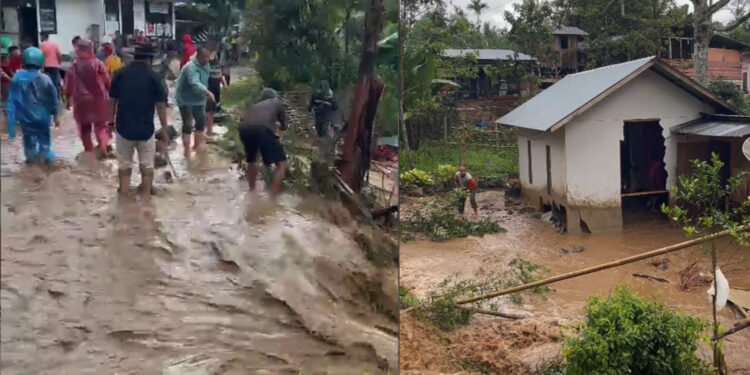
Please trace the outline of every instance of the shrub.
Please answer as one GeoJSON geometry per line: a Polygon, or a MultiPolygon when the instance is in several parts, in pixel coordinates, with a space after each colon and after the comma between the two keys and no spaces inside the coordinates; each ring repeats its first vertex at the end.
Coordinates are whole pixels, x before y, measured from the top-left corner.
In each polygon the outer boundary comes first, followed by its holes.
{"type": "Polygon", "coordinates": [[[567,372],[572,375],[596,374],[607,375],[633,374],[648,375],[681,374],[690,375],[707,374],[707,366],[695,354],[698,347],[698,341],[707,325],[703,320],[682,313],[670,311],[667,306],[656,301],[647,301],[637,296],[624,287],[618,287],[614,293],[605,299],[594,297],[589,300],[584,310],[586,318],[577,337],[571,337],[566,340],[563,351],[567,360],[567,372]]]}
{"type": "Polygon", "coordinates": [[[400,188],[403,190],[408,190],[420,187],[433,186],[434,182],[432,178],[428,173],[418,169],[411,169],[413,170],[408,170],[400,174],[400,188]]]}
{"type": "Polygon", "coordinates": [[[748,113],[748,107],[750,104],[746,98],[746,95],[738,85],[728,81],[715,81],[710,83],[708,87],[711,92],[728,102],[744,113],[748,113]]]}
{"type": "Polygon", "coordinates": [[[443,187],[448,187],[453,186],[454,182],[454,177],[457,172],[459,168],[457,166],[449,164],[439,164],[435,173],[435,179],[438,184],[443,187]]]}

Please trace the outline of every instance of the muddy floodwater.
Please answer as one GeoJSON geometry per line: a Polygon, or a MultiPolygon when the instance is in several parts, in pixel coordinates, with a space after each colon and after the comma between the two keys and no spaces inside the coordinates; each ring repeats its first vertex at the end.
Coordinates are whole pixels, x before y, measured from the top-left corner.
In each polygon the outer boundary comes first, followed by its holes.
{"type": "MultiPolygon", "coordinates": [[[[172,183],[166,182],[163,169],[156,171],[158,195],[148,202],[116,196],[116,165],[114,161],[94,161],[80,156],[81,149],[69,111],[65,113],[62,129],[54,131],[54,147],[60,160],[51,171],[24,165],[19,141],[2,142],[2,275],[0,279],[2,374],[161,374],[170,375],[283,373],[296,374],[378,374],[397,367],[397,322],[385,312],[396,311],[397,269],[372,265],[352,237],[353,226],[335,225],[326,218],[327,202],[286,193],[275,206],[267,203],[265,193],[251,194],[230,163],[211,154],[185,161],[180,145],[170,152],[178,174],[172,183]]],[[[173,113],[172,123],[180,127],[173,113]]]]}
{"type": "MultiPolygon", "coordinates": [[[[411,289],[416,296],[423,296],[440,281],[455,273],[468,278],[480,269],[505,269],[512,258],[521,257],[548,267],[552,276],[619,259],[687,240],[682,233],[657,214],[647,214],[629,222],[624,230],[610,233],[587,235],[558,234],[553,226],[541,220],[537,212],[519,207],[504,208],[504,196],[502,191],[486,191],[478,195],[481,216],[494,218],[506,229],[506,233],[448,241],[440,243],[423,240],[400,243],[400,284],[411,289]],[[583,248],[581,252],[564,252],[575,248],[583,248]]],[[[710,271],[710,258],[699,246],[656,258],[666,261],[666,269],[656,267],[646,260],[551,284],[552,292],[548,293],[546,301],[536,297],[525,298],[522,305],[516,305],[505,298],[498,302],[505,308],[530,312],[537,318],[558,318],[568,321],[581,320],[586,299],[594,295],[606,295],[618,285],[627,284],[642,296],[657,298],[675,309],[710,319],[711,307],[706,296],[707,287],[697,287],[688,291],[681,291],[679,285],[679,272],[696,260],[700,271],[710,271]],[[662,282],[634,277],[634,272],[669,280],[662,282]]],[[[733,288],[750,290],[750,248],[722,241],[719,248],[719,265],[733,288]]],[[[745,330],[728,337],[725,344],[726,358],[731,374],[750,374],[750,358],[747,354],[750,347],[750,330],[745,330]]],[[[719,314],[722,325],[729,327],[736,321],[734,310],[726,308],[719,314]]],[[[407,209],[425,198],[409,198],[402,206],[407,209]]],[[[482,337],[493,336],[485,328],[482,337]]],[[[478,317],[479,323],[490,318],[478,317]]],[[[498,335],[497,340],[504,340],[498,335]]]]}

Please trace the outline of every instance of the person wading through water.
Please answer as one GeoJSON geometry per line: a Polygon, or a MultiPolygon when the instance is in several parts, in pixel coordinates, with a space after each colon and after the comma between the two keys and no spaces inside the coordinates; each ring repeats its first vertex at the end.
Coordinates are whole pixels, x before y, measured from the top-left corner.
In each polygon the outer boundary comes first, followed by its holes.
{"type": "Polygon", "coordinates": [[[108,123],[111,117],[108,105],[108,90],[110,86],[110,77],[104,64],[94,54],[92,41],[81,39],[76,46],[76,59],[71,66],[66,75],[65,84],[66,106],[69,110],[72,104],[74,117],[85,152],[90,152],[94,151],[91,135],[93,131],[103,157],[113,157],[114,153],[109,143],[111,135],[108,123]]]}
{"type": "MultiPolygon", "coordinates": [[[[166,110],[167,96],[167,90],[161,78],[151,67],[155,52],[151,46],[136,46],[133,62],[121,70],[115,75],[110,92],[111,114],[115,116],[116,132],[116,147],[118,160],[119,192],[123,194],[129,192],[133,163],[133,153],[137,151],[142,181],[139,189],[140,195],[147,196],[153,193],[154,163],[156,148],[154,114],[156,108],[161,126],[162,142],[166,143],[167,137],[167,114],[166,110]]],[[[166,144],[161,145],[166,149],[166,144]]]]}
{"type": "Polygon", "coordinates": [[[208,81],[208,88],[214,96],[214,100],[206,100],[206,131],[205,133],[207,137],[213,137],[214,116],[218,109],[218,104],[221,100],[221,91],[222,87],[228,87],[222,72],[219,57],[218,44],[214,44],[213,48],[210,49],[211,53],[211,57],[209,62],[210,66],[210,73],[208,81]]]}
{"type": "Polygon", "coordinates": [[[191,134],[194,134],[194,143],[196,151],[201,151],[205,146],[206,106],[207,98],[210,102],[215,102],[214,94],[208,89],[208,81],[210,73],[209,59],[211,53],[204,47],[200,47],[197,52],[196,57],[183,67],[177,80],[176,93],[176,99],[182,120],[182,138],[185,156],[189,158],[191,151],[191,134]]]}
{"type": "MultiPolygon", "coordinates": [[[[478,206],[476,200],[476,193],[478,189],[478,185],[475,179],[467,171],[465,166],[461,165],[458,172],[454,176],[454,180],[457,188],[461,188],[462,187],[466,189],[469,194],[470,199],[470,203],[473,209],[475,217],[478,217],[478,206]]],[[[458,203],[459,213],[463,214],[465,207],[466,199],[465,197],[458,203]]]]}
{"type": "Polygon", "coordinates": [[[44,73],[50,77],[58,91],[58,95],[62,94],[61,87],[61,74],[60,69],[61,65],[62,55],[59,45],[49,39],[49,33],[43,31],[40,35],[42,42],[39,48],[40,48],[44,55],[44,73]]]}
{"type": "Polygon", "coordinates": [[[51,123],[54,117],[55,126],[59,128],[59,120],[57,116],[59,105],[58,91],[50,77],[40,72],[44,65],[44,53],[36,47],[28,47],[23,53],[22,57],[23,69],[16,72],[10,84],[8,104],[8,134],[10,139],[15,139],[15,123],[20,124],[23,134],[23,147],[27,163],[53,163],[54,154],[51,148],[51,123]]]}
{"type": "Polygon", "coordinates": [[[239,126],[239,134],[245,150],[247,165],[246,175],[250,190],[254,192],[258,170],[256,162],[258,152],[260,152],[264,164],[268,167],[276,165],[271,187],[272,198],[277,198],[287,167],[286,156],[277,131],[277,122],[282,132],[287,130],[287,120],[284,105],[277,97],[276,91],[266,87],[261,93],[259,102],[246,109],[242,120],[239,126]]]}

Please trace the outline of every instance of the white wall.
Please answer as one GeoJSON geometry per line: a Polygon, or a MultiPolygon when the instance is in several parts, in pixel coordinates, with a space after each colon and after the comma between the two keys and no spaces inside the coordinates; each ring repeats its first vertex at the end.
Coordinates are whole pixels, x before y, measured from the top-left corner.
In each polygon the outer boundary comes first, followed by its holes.
{"type": "Polygon", "coordinates": [[[100,27],[100,34],[104,32],[104,8],[103,1],[99,0],[56,0],[57,34],[51,34],[49,38],[59,44],[63,54],[71,54],[74,52],[71,43],[72,38],[77,35],[87,38],[88,32],[87,30],[91,24],[98,24],[100,27]]]}
{"type": "Polygon", "coordinates": [[[559,205],[567,205],[566,200],[567,185],[566,180],[567,176],[566,167],[565,140],[565,133],[561,131],[553,133],[535,133],[519,130],[518,146],[519,150],[519,175],[524,196],[528,203],[537,205],[540,196],[545,204],[550,204],[554,202],[559,205]],[[551,159],[551,168],[552,194],[547,194],[547,164],[546,145],[550,145],[551,159]],[[531,141],[531,161],[533,181],[529,182],[529,172],[528,141],[531,141]]]}
{"type": "Polygon", "coordinates": [[[665,162],[668,175],[667,188],[671,187],[676,181],[676,140],[668,129],[699,117],[701,112],[714,113],[713,108],[651,71],[647,71],[642,74],[590,109],[558,131],[565,131],[568,201],[575,206],[608,207],[619,207],[621,203],[620,194],[620,141],[624,140],[623,126],[624,120],[655,118],[659,118],[665,140],[666,150],[665,162]]]}

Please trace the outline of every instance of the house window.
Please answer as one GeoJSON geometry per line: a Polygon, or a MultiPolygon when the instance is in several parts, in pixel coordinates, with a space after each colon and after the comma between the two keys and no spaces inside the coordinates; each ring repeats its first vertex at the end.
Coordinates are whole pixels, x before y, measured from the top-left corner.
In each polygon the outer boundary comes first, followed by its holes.
{"type": "Polygon", "coordinates": [[[546,158],[547,188],[547,192],[550,196],[552,194],[552,190],[551,185],[552,185],[551,172],[551,148],[548,144],[546,147],[546,158]]]}
{"type": "Polygon", "coordinates": [[[529,184],[533,184],[532,162],[532,155],[531,142],[529,139],[527,142],[528,168],[528,174],[529,184]]]}
{"type": "Polygon", "coordinates": [[[560,48],[563,50],[565,50],[569,48],[569,43],[568,36],[560,36],[560,48]]]}

